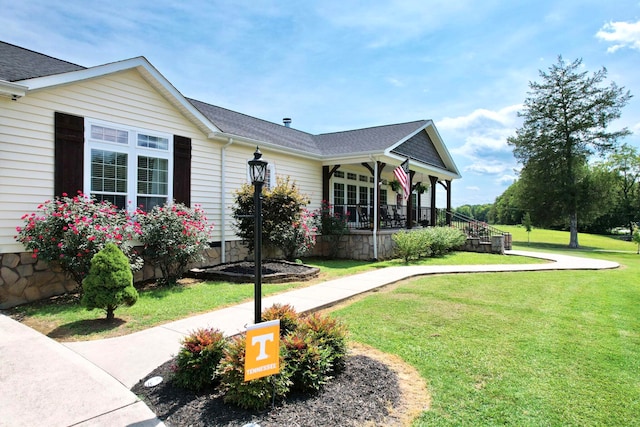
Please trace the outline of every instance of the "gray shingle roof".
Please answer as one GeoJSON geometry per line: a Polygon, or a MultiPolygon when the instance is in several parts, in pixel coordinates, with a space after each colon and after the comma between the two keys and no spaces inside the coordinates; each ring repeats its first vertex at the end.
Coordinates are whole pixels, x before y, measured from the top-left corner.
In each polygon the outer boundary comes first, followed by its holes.
{"type": "MultiPolygon", "coordinates": [[[[319,156],[337,157],[346,155],[368,153],[379,153],[401,141],[427,125],[429,121],[423,120],[331,133],[315,135],[192,99],[186,99],[218,128],[225,133],[272,144],[288,149],[319,156]]],[[[0,79],[11,82],[32,78],[41,77],[86,69],[87,68],[64,61],[7,43],[0,41],[0,79]]],[[[447,169],[425,132],[423,137],[414,137],[395,149],[394,152],[447,169]]]]}
{"type": "Polygon", "coordinates": [[[0,41],[0,80],[12,82],[27,79],[86,69],[87,68],[64,61],[7,43],[0,41]]]}
{"type": "Polygon", "coordinates": [[[331,133],[317,135],[315,139],[319,147],[323,154],[332,156],[354,153],[380,152],[390,147],[427,124],[427,120],[421,120],[412,122],[373,127],[362,129],[331,133]]]}
{"type": "Polygon", "coordinates": [[[314,141],[314,137],[310,134],[281,125],[270,122],[192,99],[188,99],[195,107],[223,132],[256,140],[270,143],[292,149],[319,155],[320,151],[314,141]]]}
{"type": "Polygon", "coordinates": [[[313,135],[281,125],[259,119],[192,99],[188,99],[194,106],[223,132],[270,143],[318,155],[335,156],[357,153],[380,152],[398,142],[427,124],[425,120],[399,124],[395,124],[341,132],[313,135]]]}

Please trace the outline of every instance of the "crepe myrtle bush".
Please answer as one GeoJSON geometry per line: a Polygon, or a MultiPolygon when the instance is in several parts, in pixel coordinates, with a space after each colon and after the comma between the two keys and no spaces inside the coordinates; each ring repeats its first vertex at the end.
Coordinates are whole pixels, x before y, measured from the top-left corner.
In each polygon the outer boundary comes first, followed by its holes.
{"type": "Polygon", "coordinates": [[[84,291],[81,302],[89,311],[97,308],[105,311],[108,320],[113,320],[115,309],[122,305],[131,306],[137,302],[138,294],[133,285],[133,275],[127,258],[121,250],[113,243],[107,243],[92,259],[89,273],[84,279],[82,283],[84,291]]]}
{"type": "MultiPolygon", "coordinates": [[[[293,253],[316,241],[310,237],[314,232],[313,227],[307,219],[303,219],[304,207],[310,203],[309,197],[301,193],[296,184],[289,177],[283,178],[278,176],[276,186],[271,189],[264,189],[262,195],[262,218],[263,244],[281,249],[285,254],[293,252],[290,246],[294,241],[293,253]],[[294,230],[299,225],[300,229],[294,230]],[[303,221],[305,226],[300,225],[303,221]]],[[[244,242],[250,251],[254,251],[254,214],[255,210],[254,193],[254,187],[249,184],[245,184],[235,192],[235,201],[232,209],[236,233],[244,242]]]]}
{"type": "Polygon", "coordinates": [[[141,210],[135,212],[140,224],[140,240],[143,245],[143,256],[154,265],[159,267],[162,273],[162,281],[166,284],[174,284],[181,277],[189,264],[203,259],[203,252],[207,248],[212,228],[208,223],[204,212],[198,204],[192,209],[181,203],[166,203],[162,206],[155,206],[148,213],[141,210]]]}
{"type": "Polygon", "coordinates": [[[133,242],[140,233],[140,225],[124,210],[120,209],[107,201],[99,202],[79,191],[73,198],[65,193],[60,197],[46,201],[38,206],[36,212],[22,216],[25,225],[16,228],[17,232],[16,239],[33,252],[33,258],[56,264],[80,286],[90,270],[92,257],[109,243],[113,243],[124,252],[132,269],[136,270],[142,267],[142,260],[133,249],[133,242]]]}
{"type": "Polygon", "coordinates": [[[291,224],[283,223],[275,226],[272,238],[272,243],[283,251],[285,259],[292,260],[306,255],[310,253],[315,245],[317,228],[315,225],[315,220],[313,214],[306,209],[302,209],[298,219],[295,219],[291,224]]]}

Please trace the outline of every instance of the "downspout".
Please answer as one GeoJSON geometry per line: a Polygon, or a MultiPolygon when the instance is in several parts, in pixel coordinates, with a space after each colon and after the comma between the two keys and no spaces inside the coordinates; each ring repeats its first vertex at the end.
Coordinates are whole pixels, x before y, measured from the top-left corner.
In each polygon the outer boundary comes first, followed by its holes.
{"type": "Polygon", "coordinates": [[[221,210],[221,246],[220,255],[221,263],[226,263],[226,178],[225,180],[226,172],[226,148],[234,143],[232,138],[228,138],[228,143],[222,146],[221,151],[221,178],[220,182],[221,190],[221,199],[222,203],[221,210]]]}
{"type": "Polygon", "coordinates": [[[374,259],[377,260],[378,258],[378,251],[377,238],[378,234],[377,227],[379,215],[378,210],[378,187],[379,183],[378,170],[378,162],[371,155],[370,157],[374,164],[374,197],[373,204],[374,208],[373,223],[373,227],[372,231],[373,235],[373,243],[374,259]]]}

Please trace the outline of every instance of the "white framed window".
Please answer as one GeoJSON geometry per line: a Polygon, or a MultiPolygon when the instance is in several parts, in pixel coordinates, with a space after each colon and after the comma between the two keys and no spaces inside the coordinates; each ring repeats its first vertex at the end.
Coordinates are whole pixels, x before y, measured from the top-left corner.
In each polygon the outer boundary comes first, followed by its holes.
{"type": "Polygon", "coordinates": [[[87,146],[85,153],[84,191],[98,200],[106,200],[121,208],[133,209],[139,207],[147,211],[157,205],[161,205],[173,199],[173,151],[172,136],[166,133],[148,130],[87,118],[85,118],[85,139],[87,146]]]}

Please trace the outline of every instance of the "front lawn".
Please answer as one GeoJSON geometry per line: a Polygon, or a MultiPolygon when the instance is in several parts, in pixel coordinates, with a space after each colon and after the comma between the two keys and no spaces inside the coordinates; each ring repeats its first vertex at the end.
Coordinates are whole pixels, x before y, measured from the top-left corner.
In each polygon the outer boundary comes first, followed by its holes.
{"type": "MultiPolygon", "coordinates": [[[[399,356],[418,369],[428,385],[433,405],[414,422],[414,426],[479,426],[502,425],[533,426],[640,425],[640,257],[634,253],[567,251],[568,254],[618,261],[623,268],[601,271],[559,271],[445,275],[420,278],[407,282],[388,292],[376,293],[334,312],[336,316],[347,322],[353,339],[399,356]]],[[[581,242],[596,250],[625,250],[625,246],[607,237],[581,235],[581,242]]],[[[537,242],[558,247],[568,244],[568,236],[545,230],[549,242],[537,242]]],[[[516,249],[530,250],[525,241],[518,237],[516,249]]]]}
{"type": "MultiPolygon", "coordinates": [[[[116,321],[106,323],[104,313],[99,310],[88,311],[79,305],[76,298],[61,297],[17,307],[9,312],[29,326],[59,341],[66,341],[98,339],[127,334],[169,322],[253,299],[253,283],[237,284],[225,282],[187,282],[187,284],[165,288],[140,289],[138,302],[133,307],[120,307],[115,311],[116,321]]],[[[317,260],[307,260],[307,264],[319,267],[321,271],[320,277],[310,282],[282,284],[263,284],[263,295],[268,295],[319,282],[366,271],[371,269],[405,265],[399,260],[376,262],[341,260],[317,260]]],[[[531,258],[456,252],[442,257],[424,259],[411,265],[515,263],[540,262],[531,258]]]]}

